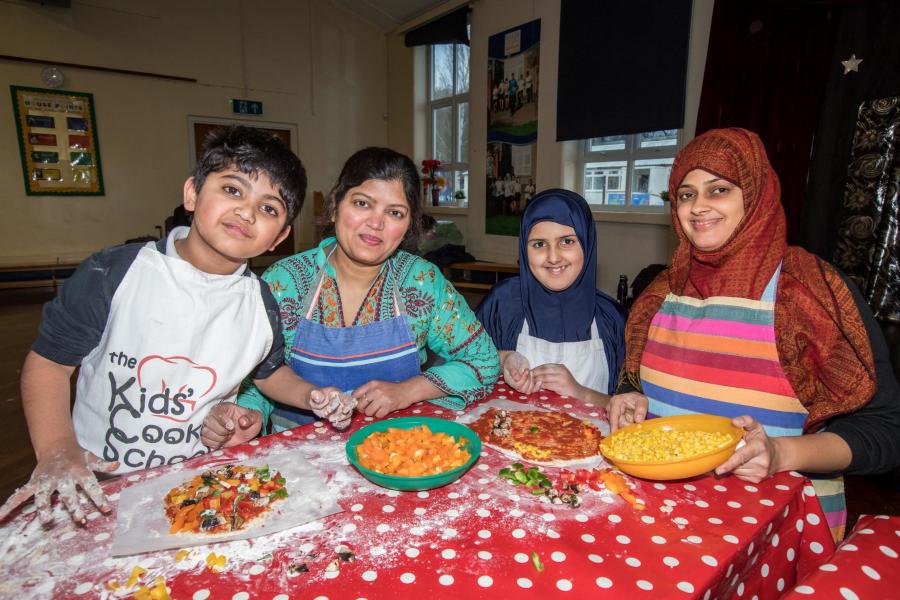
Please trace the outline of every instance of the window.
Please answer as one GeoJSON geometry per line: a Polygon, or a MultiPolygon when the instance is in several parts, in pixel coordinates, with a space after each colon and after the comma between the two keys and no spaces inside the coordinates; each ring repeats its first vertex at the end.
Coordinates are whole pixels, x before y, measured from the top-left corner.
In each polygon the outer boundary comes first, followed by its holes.
{"type": "Polygon", "coordinates": [[[581,147],[583,178],[583,194],[592,208],[600,208],[617,206],[629,210],[643,210],[664,205],[661,193],[668,189],[668,179],[678,146],[681,130],[662,130],[629,135],[607,136],[584,140],[581,147]]]}
{"type": "MultiPolygon", "coordinates": [[[[462,44],[429,45],[429,147],[433,158],[442,161],[437,175],[443,178],[445,183],[439,194],[439,204],[447,206],[467,206],[469,193],[468,178],[469,111],[469,46],[462,44]]],[[[426,199],[426,203],[430,204],[430,199],[426,199]]]]}

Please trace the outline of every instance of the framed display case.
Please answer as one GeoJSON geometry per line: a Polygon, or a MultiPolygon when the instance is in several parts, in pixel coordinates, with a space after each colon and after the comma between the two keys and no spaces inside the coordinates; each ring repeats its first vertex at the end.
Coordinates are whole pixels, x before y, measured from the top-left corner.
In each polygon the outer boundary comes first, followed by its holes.
{"type": "Polygon", "coordinates": [[[10,86],[17,129],[26,195],[104,195],[103,181],[92,94],[69,91],[10,86]]]}

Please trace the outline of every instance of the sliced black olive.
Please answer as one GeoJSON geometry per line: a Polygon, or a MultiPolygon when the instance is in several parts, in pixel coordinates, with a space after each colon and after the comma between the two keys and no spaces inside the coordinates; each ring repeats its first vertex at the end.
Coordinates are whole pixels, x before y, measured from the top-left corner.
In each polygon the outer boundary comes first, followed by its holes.
{"type": "Polygon", "coordinates": [[[305,573],[310,571],[306,563],[291,563],[288,568],[289,572],[294,573],[305,573]]]}

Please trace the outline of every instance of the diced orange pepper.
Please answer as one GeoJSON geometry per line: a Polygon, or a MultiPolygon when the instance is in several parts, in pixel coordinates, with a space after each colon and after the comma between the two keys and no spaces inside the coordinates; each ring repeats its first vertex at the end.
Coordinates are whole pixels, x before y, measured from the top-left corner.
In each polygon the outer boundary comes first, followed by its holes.
{"type": "Polygon", "coordinates": [[[612,492],[619,495],[633,506],[636,510],[643,510],[646,506],[632,494],[624,477],[609,470],[597,471],[597,478],[612,492]]]}
{"type": "Polygon", "coordinates": [[[357,456],[362,466],[382,473],[409,476],[431,475],[447,471],[463,465],[470,457],[469,452],[462,447],[462,442],[444,433],[433,433],[426,425],[407,429],[390,428],[384,432],[376,432],[367,437],[357,448],[357,456]]]}

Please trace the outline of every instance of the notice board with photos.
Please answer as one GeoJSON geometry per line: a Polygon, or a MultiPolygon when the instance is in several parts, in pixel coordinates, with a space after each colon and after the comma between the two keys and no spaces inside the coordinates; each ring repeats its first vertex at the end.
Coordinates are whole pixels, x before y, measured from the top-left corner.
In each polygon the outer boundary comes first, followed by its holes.
{"type": "Polygon", "coordinates": [[[89,93],[10,86],[18,136],[25,188],[27,195],[104,195],[104,190],[93,98],[89,93]]]}

